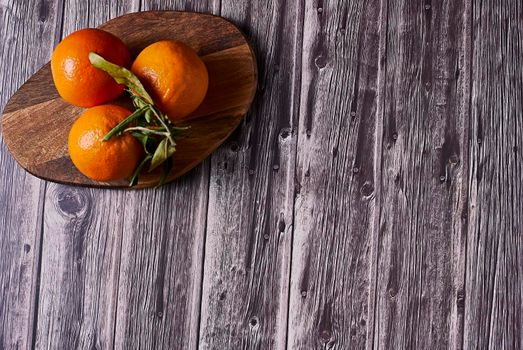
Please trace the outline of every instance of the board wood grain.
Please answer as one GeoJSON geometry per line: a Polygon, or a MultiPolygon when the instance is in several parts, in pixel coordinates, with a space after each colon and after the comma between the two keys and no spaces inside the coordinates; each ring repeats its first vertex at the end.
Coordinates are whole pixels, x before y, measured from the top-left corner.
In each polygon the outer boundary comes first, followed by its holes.
{"type": "Polygon", "coordinates": [[[372,254],[379,210],[379,159],[374,151],[381,132],[378,113],[379,94],[378,81],[378,68],[381,55],[379,33],[382,16],[380,2],[363,2],[353,3],[307,2],[305,8],[304,36],[299,132],[295,184],[295,227],[294,232],[287,346],[291,349],[367,349],[372,344],[373,291],[374,287],[372,254]]]}
{"type": "Polygon", "coordinates": [[[288,286],[293,220],[294,172],[296,137],[297,101],[299,88],[301,40],[300,35],[302,16],[298,1],[267,2],[262,0],[239,3],[233,0],[221,0],[221,15],[231,19],[240,24],[249,37],[259,57],[260,89],[251,111],[232,138],[212,156],[202,296],[199,349],[285,349],[288,301],[288,286]]]}
{"type": "MultiPolygon", "coordinates": [[[[220,17],[204,14],[170,11],[151,11],[129,14],[113,19],[99,27],[120,37],[135,56],[147,45],[160,40],[180,40],[192,47],[203,58],[209,73],[209,88],[202,105],[182,122],[191,126],[177,146],[177,151],[173,157],[174,167],[167,181],[171,181],[187,172],[203,160],[223,142],[238,125],[249,108],[256,89],[256,64],[250,46],[236,26],[220,17]]],[[[25,169],[34,175],[47,180],[66,184],[85,185],[104,187],[126,187],[127,180],[106,183],[93,181],[87,178],[76,169],[68,156],[67,145],[68,130],[83,109],[68,104],[58,96],[52,80],[49,63],[47,64],[22,86],[6,105],[2,122],[4,140],[15,159],[25,169]]],[[[158,183],[160,171],[144,174],[136,187],[150,187],[158,183]]],[[[126,105],[126,100],[117,102],[126,105]]]]}
{"type": "Polygon", "coordinates": [[[470,67],[467,61],[470,57],[469,33],[470,23],[465,21],[470,16],[468,1],[449,1],[429,2],[415,6],[409,1],[387,2],[385,37],[386,47],[383,67],[385,76],[384,105],[382,117],[383,131],[380,136],[381,180],[381,209],[379,219],[379,235],[375,247],[377,254],[374,336],[373,347],[380,349],[460,349],[462,339],[465,248],[468,233],[466,216],[468,192],[468,160],[469,86],[470,67]]]}
{"type": "MultiPolygon", "coordinates": [[[[10,156],[2,136],[0,136],[0,349],[26,349],[31,348],[33,341],[35,310],[38,291],[43,203],[43,196],[45,189],[45,182],[39,180],[21,169],[10,156]]],[[[49,59],[61,18],[61,7],[59,1],[50,0],[43,3],[31,0],[26,2],[14,1],[2,1],[0,5],[0,61],[2,65],[0,72],[0,108],[4,107],[10,95],[37,69],[49,59]],[[27,12],[27,7],[35,10],[27,12]]]]}
{"type": "Polygon", "coordinates": [[[523,18],[523,5],[517,1],[480,3],[472,0],[471,38],[473,42],[471,82],[471,111],[469,148],[470,152],[470,173],[469,177],[470,199],[468,208],[469,218],[469,233],[466,252],[466,288],[463,300],[464,314],[464,349],[523,349],[523,161],[522,157],[523,125],[523,29],[521,25],[523,18]]]}

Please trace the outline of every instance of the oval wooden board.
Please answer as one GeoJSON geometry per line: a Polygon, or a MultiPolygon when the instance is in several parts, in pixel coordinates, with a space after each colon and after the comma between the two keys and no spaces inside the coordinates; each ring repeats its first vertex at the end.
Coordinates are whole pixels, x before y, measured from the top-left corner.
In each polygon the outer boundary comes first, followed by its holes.
{"type": "MultiPolygon", "coordinates": [[[[167,39],[183,41],[194,49],[201,56],[209,71],[209,89],[203,104],[187,118],[187,124],[191,126],[184,139],[179,141],[174,157],[174,168],[168,181],[172,181],[197,165],[213,152],[234,130],[248,111],[256,90],[256,64],[254,54],[244,36],[235,25],[220,17],[204,14],[170,11],[153,11],[128,14],[114,19],[98,27],[119,36],[128,46],[134,57],[145,47],[154,42],[167,39]]],[[[3,139],[14,158],[25,170],[42,179],[66,184],[101,187],[127,187],[127,180],[107,183],[93,181],[82,175],[73,165],[68,155],[67,140],[70,127],[83,110],[79,107],[71,106],[60,98],[53,84],[49,62],[30,78],[11,98],[5,107],[2,122],[3,139]]],[[[156,186],[160,173],[143,174],[135,188],[156,186]]],[[[130,106],[127,97],[114,103],[130,106]]]]}

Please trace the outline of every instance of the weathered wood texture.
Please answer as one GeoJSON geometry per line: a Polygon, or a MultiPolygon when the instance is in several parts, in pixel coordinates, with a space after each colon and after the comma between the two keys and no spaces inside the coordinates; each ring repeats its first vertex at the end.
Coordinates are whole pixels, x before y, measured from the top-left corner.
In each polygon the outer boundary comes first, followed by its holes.
{"type": "Polygon", "coordinates": [[[194,10],[223,15],[241,26],[253,44],[259,61],[259,91],[250,113],[234,135],[204,163],[172,185],[156,190],[128,192],[79,188],[42,183],[16,167],[2,143],[0,155],[0,349],[35,348],[252,349],[445,349],[520,349],[523,345],[523,163],[521,159],[523,119],[523,7],[520,1],[452,0],[415,2],[405,0],[329,1],[315,0],[293,1],[155,1],[109,2],[48,0],[40,2],[1,2],[1,106],[16,88],[49,58],[54,43],[75,29],[97,25],[124,12],[154,9],[194,10]]]}
{"type": "Polygon", "coordinates": [[[226,145],[213,154],[210,180],[200,333],[200,348],[205,349],[255,349],[284,348],[286,338],[288,285],[293,215],[293,189],[294,171],[296,103],[299,74],[299,54],[301,45],[297,31],[301,30],[299,2],[290,1],[268,2],[263,1],[243,2],[221,0],[221,15],[239,24],[255,47],[259,69],[259,89],[251,111],[235,135],[226,145]]]}
{"type": "Polygon", "coordinates": [[[306,2],[305,12],[300,115],[296,176],[295,222],[289,314],[289,348],[304,349],[322,348],[363,349],[372,334],[372,324],[367,324],[372,316],[372,301],[369,297],[373,286],[371,257],[378,198],[375,188],[379,188],[376,171],[375,144],[380,131],[377,124],[380,3],[375,1],[347,3],[323,2],[306,2]]]}
{"type": "Polygon", "coordinates": [[[408,1],[388,2],[385,58],[385,80],[382,139],[381,144],[380,218],[377,248],[377,275],[374,347],[384,349],[400,348],[423,349],[460,348],[463,311],[464,248],[466,235],[467,187],[468,145],[467,132],[469,116],[468,105],[469,72],[467,61],[471,55],[465,44],[468,39],[464,21],[467,17],[465,1],[444,1],[413,5],[408,1]]]}
{"type": "MultiPolygon", "coordinates": [[[[44,183],[19,168],[9,154],[5,145],[2,141],[0,147],[0,348],[13,349],[17,348],[21,349],[30,348],[33,336],[34,307],[37,296],[37,286],[40,251],[44,183]]],[[[0,74],[1,91],[0,96],[0,105],[2,109],[10,96],[37,69],[49,59],[59,29],[61,14],[61,7],[58,1],[25,1],[1,1],[0,6],[0,41],[1,45],[0,58],[1,65],[0,74]]]]}
{"type": "Polygon", "coordinates": [[[472,89],[470,131],[469,222],[467,242],[467,258],[465,304],[464,347],[472,349],[523,349],[523,162],[522,157],[523,121],[523,4],[519,1],[487,2],[473,1],[472,42],[472,89]]]}

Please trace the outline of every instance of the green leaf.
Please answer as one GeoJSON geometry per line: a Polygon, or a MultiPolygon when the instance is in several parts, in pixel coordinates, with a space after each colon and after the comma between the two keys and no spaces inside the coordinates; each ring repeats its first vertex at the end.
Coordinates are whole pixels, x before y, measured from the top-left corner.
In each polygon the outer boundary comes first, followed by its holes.
{"type": "Polygon", "coordinates": [[[129,187],[133,187],[137,183],[142,170],[146,164],[152,157],[151,155],[147,155],[141,162],[135,170],[129,182],[129,187]]]}
{"type": "Polygon", "coordinates": [[[147,144],[149,140],[150,135],[145,135],[141,133],[137,132],[133,132],[131,135],[137,139],[142,145],[144,150],[148,155],[149,153],[147,149],[147,144]]]}
{"type": "Polygon", "coordinates": [[[145,102],[149,104],[153,104],[153,100],[147,92],[140,81],[132,72],[125,68],[117,65],[106,60],[102,57],[94,52],[90,52],[88,55],[90,61],[93,66],[106,72],[114,79],[117,83],[125,85],[131,92],[137,95],[142,98],[145,102]]]}
{"type": "Polygon", "coordinates": [[[132,101],[134,106],[137,108],[141,108],[149,105],[147,103],[140,97],[132,93],[132,91],[128,90],[131,94],[132,101]]]}
{"type": "Polygon", "coordinates": [[[161,178],[160,177],[159,183],[154,187],[157,188],[165,184],[165,182],[172,169],[172,162],[173,164],[172,158],[169,158],[165,161],[164,166],[164,167],[161,178]]]}
{"type": "Polygon", "coordinates": [[[158,166],[164,162],[175,153],[175,145],[170,143],[169,139],[164,138],[159,144],[155,151],[149,168],[149,172],[153,170],[158,166]]]}
{"type": "Polygon", "coordinates": [[[107,133],[102,140],[103,141],[107,141],[113,136],[121,132],[132,122],[141,116],[145,111],[148,107],[143,107],[135,111],[116,126],[107,133]]]}
{"type": "Polygon", "coordinates": [[[146,119],[147,123],[151,123],[152,117],[153,117],[153,113],[149,108],[145,113],[145,121],[146,119]]]}

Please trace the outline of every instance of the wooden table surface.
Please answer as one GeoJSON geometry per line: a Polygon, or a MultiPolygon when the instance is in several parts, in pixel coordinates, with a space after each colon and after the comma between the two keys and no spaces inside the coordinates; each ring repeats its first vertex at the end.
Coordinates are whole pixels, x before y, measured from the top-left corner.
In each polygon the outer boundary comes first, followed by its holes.
{"type": "Polygon", "coordinates": [[[259,89],[251,111],[234,135],[205,162],[175,183],[157,190],[124,191],[71,187],[38,180],[16,165],[2,142],[0,150],[0,348],[5,349],[390,349],[521,349],[523,345],[523,236],[523,3],[519,0],[482,1],[478,0],[373,0],[351,1],[309,0],[249,1],[227,0],[96,1],[76,0],[1,0],[0,5],[0,108],[21,84],[49,59],[54,46],[66,35],[83,27],[93,27],[127,12],[163,9],[209,12],[230,19],[244,30],[256,50],[259,68],[259,89]]]}

